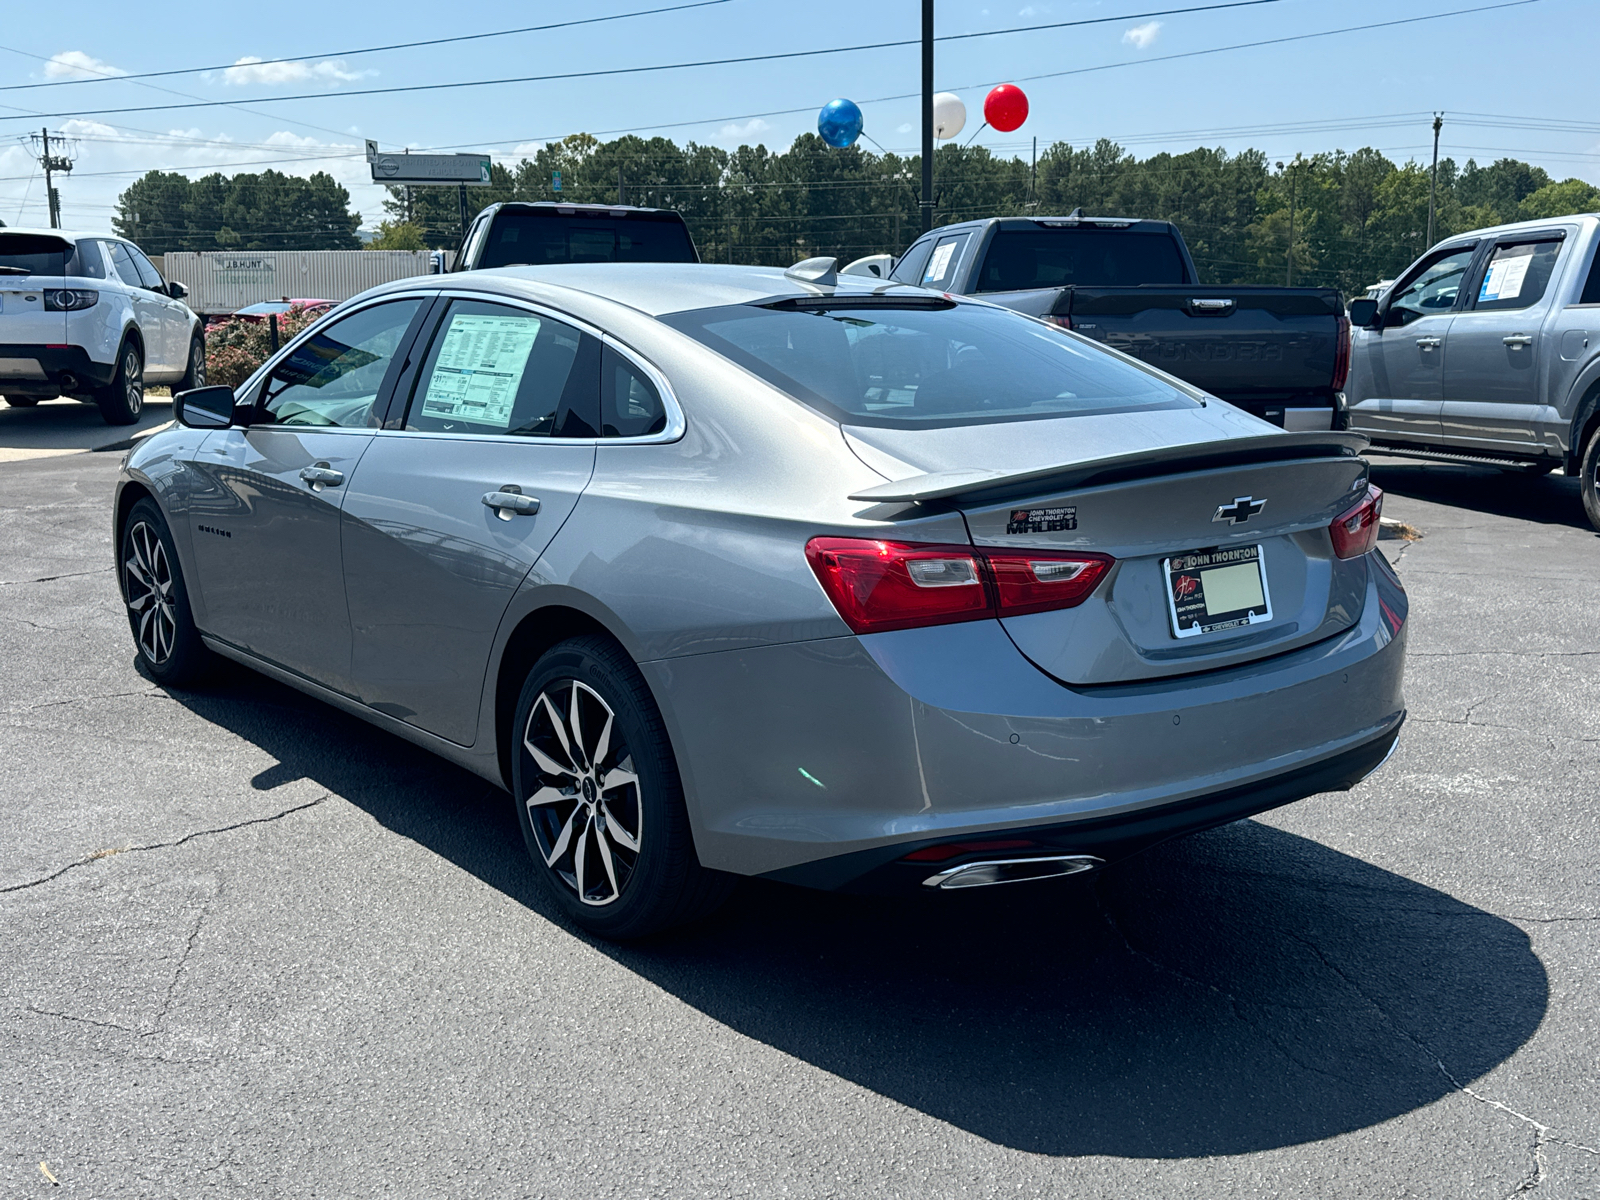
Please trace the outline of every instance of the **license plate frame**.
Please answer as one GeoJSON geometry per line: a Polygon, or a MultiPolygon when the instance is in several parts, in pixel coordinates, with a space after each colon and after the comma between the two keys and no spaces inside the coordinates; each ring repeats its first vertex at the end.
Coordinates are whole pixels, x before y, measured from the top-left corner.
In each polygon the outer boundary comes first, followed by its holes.
{"type": "Polygon", "coordinates": [[[1256,544],[1242,546],[1212,547],[1189,551],[1163,559],[1162,569],[1172,633],[1179,640],[1243,629],[1273,620],[1263,546],[1256,544]],[[1207,594],[1207,576],[1211,576],[1211,595],[1221,607],[1213,612],[1207,594]]]}

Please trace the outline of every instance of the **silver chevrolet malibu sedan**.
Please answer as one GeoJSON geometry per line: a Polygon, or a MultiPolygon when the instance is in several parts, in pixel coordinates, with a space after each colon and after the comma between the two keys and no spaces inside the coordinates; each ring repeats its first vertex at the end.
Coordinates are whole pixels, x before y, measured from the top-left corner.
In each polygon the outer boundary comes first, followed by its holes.
{"type": "Polygon", "coordinates": [[[238,661],[444,756],[511,791],[535,873],[570,920],[604,937],[636,937],[707,911],[744,875],[831,889],[940,891],[1076,874],[1163,840],[1357,782],[1386,758],[1401,728],[1406,594],[1376,546],[1381,498],[1351,433],[1286,433],[1084,337],[984,303],[844,275],[818,260],[792,268],[608,264],[509,269],[388,284],[346,303],[283,349],[239,389],[201,388],[178,397],[178,425],[143,442],[126,458],[113,509],[118,574],[142,668],[161,683],[192,683],[216,654],[238,661]]]}

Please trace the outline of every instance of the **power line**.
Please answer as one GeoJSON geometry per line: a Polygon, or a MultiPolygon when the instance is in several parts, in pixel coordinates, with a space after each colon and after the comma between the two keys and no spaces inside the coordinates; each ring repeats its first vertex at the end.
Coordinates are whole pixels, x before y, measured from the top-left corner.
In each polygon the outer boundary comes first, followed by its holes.
{"type": "MultiPolygon", "coordinates": [[[[100,78],[65,80],[0,86],[0,92],[64,86],[117,80],[130,81],[234,69],[242,66],[255,67],[297,63],[320,59],[331,59],[539,32],[726,4],[732,0],[694,0],[694,2],[596,17],[577,19],[541,25],[328,52],[223,64],[128,74],[122,73],[104,73],[100,78]]],[[[15,53],[28,53],[0,46],[15,53]]],[[[53,61],[43,56],[27,55],[53,61]]]]}
{"type": "MultiPolygon", "coordinates": [[[[643,74],[664,71],[787,60],[920,45],[920,39],[905,39],[873,43],[643,66],[428,84],[399,85],[392,87],[342,90],[336,94],[342,97],[372,96],[643,74]]],[[[950,41],[1119,22],[1158,16],[1203,12],[1280,3],[1286,0],[1225,0],[1225,2],[1184,8],[1169,9],[944,36],[935,40],[950,41]]],[[[209,107],[236,106],[240,101],[197,101],[187,104],[136,106],[46,114],[28,112],[27,118],[91,116],[209,107]]],[[[247,103],[277,103],[330,98],[327,92],[249,98],[247,103]]],[[[1513,3],[1536,3],[1542,0],[1509,0],[1513,3]]],[[[17,120],[23,117],[0,117],[0,120],[17,120]]]]}

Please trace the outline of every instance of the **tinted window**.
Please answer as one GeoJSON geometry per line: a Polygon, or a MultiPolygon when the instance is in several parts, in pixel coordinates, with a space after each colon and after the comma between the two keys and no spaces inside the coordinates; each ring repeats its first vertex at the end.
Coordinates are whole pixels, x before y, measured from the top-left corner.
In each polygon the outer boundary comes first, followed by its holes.
{"type": "Polygon", "coordinates": [[[1578,302],[1582,304],[1600,304],[1600,248],[1597,248],[1591,268],[1578,302]]]}
{"type": "Polygon", "coordinates": [[[559,214],[549,215],[504,209],[495,217],[477,266],[482,268],[574,262],[649,262],[692,263],[698,260],[685,227],[678,220],[559,214]]]}
{"type": "Polygon", "coordinates": [[[106,243],[110,248],[113,266],[119,278],[127,285],[138,288],[145,286],[140,276],[127,246],[118,242],[106,243]]]}
{"type": "Polygon", "coordinates": [[[897,281],[912,284],[920,283],[924,269],[934,246],[931,239],[918,242],[912,246],[890,273],[890,277],[897,281]]]}
{"type": "Polygon", "coordinates": [[[0,277],[28,274],[61,276],[79,274],[80,255],[75,245],[60,238],[46,235],[0,233],[0,277]]]}
{"type": "Polygon", "coordinates": [[[920,285],[938,290],[947,290],[953,281],[963,248],[969,235],[963,234],[939,239],[934,243],[927,265],[923,270],[920,285]]]}
{"type": "Polygon", "coordinates": [[[1070,286],[1136,286],[1142,284],[1180,284],[1189,282],[1175,238],[1165,233],[1146,233],[1078,227],[996,233],[978,276],[976,291],[991,291],[1070,286]]]}
{"type": "Polygon", "coordinates": [[[273,368],[260,393],[260,422],[291,426],[365,427],[371,425],[373,408],[396,352],[422,300],[407,299],[368,308],[321,327],[302,341],[273,368]]]}
{"type": "Polygon", "coordinates": [[[1385,325],[1403,325],[1423,316],[1450,311],[1456,305],[1465,273],[1475,255],[1475,247],[1468,246],[1448,251],[1428,264],[1419,272],[1391,291],[1385,325]]]}
{"type": "Polygon", "coordinates": [[[106,259],[102,254],[103,243],[87,239],[78,243],[74,274],[85,278],[105,279],[108,274],[106,259]]]}
{"type": "Polygon", "coordinates": [[[667,425],[665,406],[657,388],[642,371],[613,349],[607,346],[604,351],[604,363],[601,402],[601,434],[606,437],[637,437],[663,432],[667,425]]]}
{"type": "Polygon", "coordinates": [[[130,252],[133,262],[144,287],[151,290],[162,291],[164,287],[161,277],[151,262],[137,248],[129,247],[130,252]]]}
{"type": "Polygon", "coordinates": [[[593,437],[600,379],[598,340],[563,323],[532,312],[483,302],[456,300],[436,330],[408,407],[405,428],[417,431],[492,435],[593,437]]]}
{"type": "Polygon", "coordinates": [[[1562,245],[1560,239],[1497,245],[1479,283],[1473,308],[1477,311],[1493,311],[1526,308],[1538,302],[1544,294],[1562,245]]]}
{"type": "Polygon", "coordinates": [[[662,319],[835,420],[848,424],[919,427],[997,422],[1101,412],[1198,407],[1197,403],[1160,379],[1062,331],[1014,313],[977,305],[893,308],[848,304],[830,308],[792,309],[734,306],[671,315],[662,319]]]}

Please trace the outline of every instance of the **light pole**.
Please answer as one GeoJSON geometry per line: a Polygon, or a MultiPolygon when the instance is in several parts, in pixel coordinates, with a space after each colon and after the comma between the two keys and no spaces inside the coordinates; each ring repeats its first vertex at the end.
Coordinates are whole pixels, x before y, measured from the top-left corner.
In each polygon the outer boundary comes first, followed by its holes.
{"type": "MultiPolygon", "coordinates": [[[[1286,252],[1286,286],[1293,286],[1293,256],[1297,192],[1297,168],[1301,157],[1297,154],[1295,158],[1289,165],[1288,171],[1291,182],[1291,201],[1289,213],[1289,229],[1288,246],[1286,252]]],[[[1285,168],[1285,164],[1280,161],[1276,165],[1282,172],[1285,168]]]]}
{"type": "Polygon", "coordinates": [[[1442,113],[1435,113],[1433,124],[1433,155],[1430,182],[1430,191],[1426,241],[1424,249],[1432,246],[1434,242],[1435,218],[1435,206],[1438,164],[1438,151],[1440,134],[1442,127],[1442,113]]]}
{"type": "Polygon", "coordinates": [[[922,0],[922,97],[921,227],[924,234],[933,228],[934,192],[933,161],[934,139],[933,93],[934,65],[934,0],[922,0]]]}

